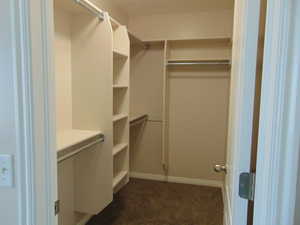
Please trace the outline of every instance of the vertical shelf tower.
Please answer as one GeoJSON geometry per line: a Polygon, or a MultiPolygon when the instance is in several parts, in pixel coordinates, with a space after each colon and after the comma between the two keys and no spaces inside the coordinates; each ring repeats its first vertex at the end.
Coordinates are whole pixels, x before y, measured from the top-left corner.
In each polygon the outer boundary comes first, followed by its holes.
{"type": "Polygon", "coordinates": [[[116,192],[129,182],[129,69],[130,43],[128,33],[126,27],[115,22],[116,21],[111,20],[113,33],[113,106],[113,147],[112,151],[113,159],[113,191],[116,192]]]}

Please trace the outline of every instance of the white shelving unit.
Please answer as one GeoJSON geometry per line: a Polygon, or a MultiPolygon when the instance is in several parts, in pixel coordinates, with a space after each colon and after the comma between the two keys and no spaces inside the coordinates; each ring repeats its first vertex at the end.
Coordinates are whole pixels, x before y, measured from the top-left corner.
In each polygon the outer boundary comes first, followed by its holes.
{"type": "Polygon", "coordinates": [[[116,122],[120,120],[121,120],[125,119],[129,116],[125,114],[117,114],[113,116],[113,122],[116,122]]]}
{"type": "Polygon", "coordinates": [[[127,149],[128,145],[127,143],[122,143],[115,145],[113,148],[113,156],[115,156],[119,153],[127,149]]]}
{"type": "Polygon", "coordinates": [[[115,58],[119,57],[127,59],[125,58],[128,58],[128,55],[127,54],[122,52],[118,49],[113,49],[114,57],[115,58]]]}
{"type": "Polygon", "coordinates": [[[128,88],[128,85],[113,85],[113,88],[118,89],[124,89],[128,88]]]}
{"type": "Polygon", "coordinates": [[[61,203],[58,218],[58,225],[73,224],[83,224],[87,219],[103,210],[113,199],[112,185],[113,181],[113,157],[111,152],[113,147],[112,114],[112,82],[113,54],[112,50],[113,40],[113,34],[108,14],[104,13],[104,19],[99,23],[99,17],[90,12],[84,7],[77,5],[75,1],[63,0],[56,0],[53,8],[54,40],[54,60],[56,108],[56,128],[57,144],[56,148],[57,158],[57,183],[58,199],[61,203]],[[106,136],[104,141],[102,133],[106,136]]]}
{"type": "Polygon", "coordinates": [[[128,176],[128,171],[121,171],[121,172],[117,174],[113,181],[113,187],[114,189],[117,188],[117,187],[121,182],[122,181],[128,176]]]}
{"type": "Polygon", "coordinates": [[[112,188],[115,193],[128,183],[129,179],[129,108],[129,65],[130,43],[126,27],[119,24],[112,20],[113,38],[113,83],[112,87],[113,91],[113,147],[112,151],[113,159],[113,181],[112,188]]]}

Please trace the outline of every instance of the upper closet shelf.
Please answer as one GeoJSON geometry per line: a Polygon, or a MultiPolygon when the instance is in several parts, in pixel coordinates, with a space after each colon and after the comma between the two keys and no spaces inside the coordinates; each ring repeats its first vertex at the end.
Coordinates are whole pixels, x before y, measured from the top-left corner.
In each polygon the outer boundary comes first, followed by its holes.
{"type": "Polygon", "coordinates": [[[74,130],[68,130],[60,132],[58,132],[57,137],[57,146],[56,144],[58,162],[60,162],[73,156],[81,152],[98,143],[100,143],[104,141],[104,135],[100,131],[78,130],[72,129],[74,130]]]}
{"type": "Polygon", "coordinates": [[[231,65],[231,61],[228,59],[198,59],[200,60],[192,59],[171,59],[167,61],[167,66],[172,66],[189,65],[231,65]]]}
{"type": "Polygon", "coordinates": [[[113,50],[114,56],[115,57],[128,58],[128,55],[119,51],[116,49],[113,50]]]}
{"type": "Polygon", "coordinates": [[[128,31],[129,36],[131,45],[133,45],[137,44],[141,46],[145,49],[148,49],[149,47],[149,45],[145,43],[133,34],[132,32],[128,31]]]}

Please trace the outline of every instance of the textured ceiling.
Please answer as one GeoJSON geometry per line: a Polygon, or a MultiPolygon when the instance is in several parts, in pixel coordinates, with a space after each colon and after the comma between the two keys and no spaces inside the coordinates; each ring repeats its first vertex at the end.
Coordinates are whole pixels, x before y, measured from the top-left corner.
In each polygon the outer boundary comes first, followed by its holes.
{"type": "Polygon", "coordinates": [[[214,10],[220,10],[233,9],[234,0],[107,0],[112,2],[128,15],[147,15],[168,13],[187,12],[205,11],[214,10]]]}

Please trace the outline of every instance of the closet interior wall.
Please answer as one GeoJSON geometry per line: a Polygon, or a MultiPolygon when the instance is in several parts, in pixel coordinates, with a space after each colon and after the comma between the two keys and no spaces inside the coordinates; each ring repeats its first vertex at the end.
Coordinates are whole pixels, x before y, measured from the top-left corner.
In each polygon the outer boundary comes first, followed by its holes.
{"type": "Polygon", "coordinates": [[[228,110],[230,75],[230,66],[207,65],[203,66],[166,66],[168,60],[180,61],[185,60],[231,60],[231,41],[233,21],[233,10],[220,11],[185,14],[171,14],[133,17],[129,19],[129,29],[148,42],[150,47],[146,50],[136,45],[132,46],[131,69],[131,97],[130,101],[131,109],[131,115],[149,114],[149,119],[147,123],[139,126],[135,126],[131,128],[130,170],[133,177],[218,186],[222,186],[223,175],[217,174],[213,171],[213,165],[225,163],[228,110]],[[167,133],[163,136],[163,120],[164,76],[167,76],[166,107],[167,133]],[[165,138],[168,151],[164,153],[168,164],[168,171],[164,170],[162,165],[163,137],[165,138]]]}
{"type": "Polygon", "coordinates": [[[136,176],[136,173],[163,175],[164,173],[161,163],[162,137],[162,115],[163,97],[162,99],[163,87],[164,55],[164,42],[159,42],[155,43],[152,43],[147,50],[138,45],[131,46],[131,61],[130,84],[131,88],[130,103],[130,108],[131,118],[135,117],[139,115],[147,114],[150,115],[146,124],[138,124],[130,128],[130,172],[132,176],[136,176]]]}

